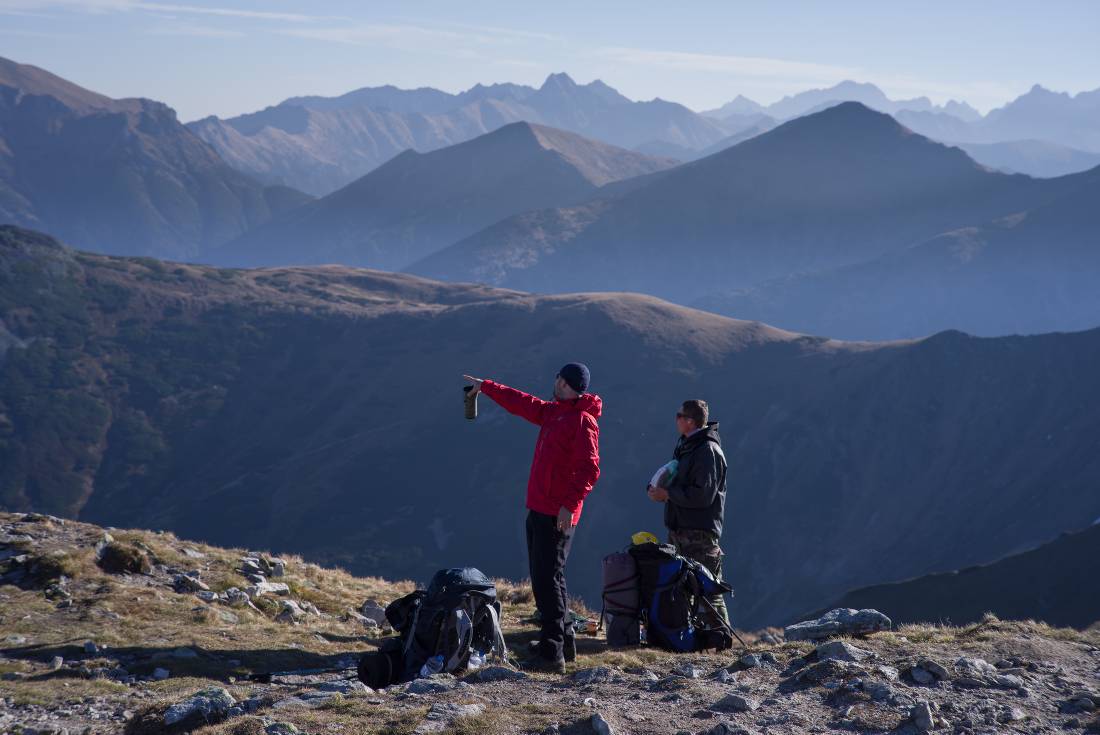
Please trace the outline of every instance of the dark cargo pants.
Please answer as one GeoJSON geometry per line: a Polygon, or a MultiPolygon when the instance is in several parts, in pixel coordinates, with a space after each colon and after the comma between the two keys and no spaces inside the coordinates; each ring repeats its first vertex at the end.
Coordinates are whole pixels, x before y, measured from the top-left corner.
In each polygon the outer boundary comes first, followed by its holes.
{"type": "MultiPolygon", "coordinates": [[[[669,543],[675,546],[680,555],[698,562],[707,568],[718,581],[722,581],[722,560],[724,555],[719,545],[719,536],[712,531],[691,529],[681,529],[679,530],[669,530],[669,543]]],[[[719,594],[707,597],[726,625],[730,625],[728,613],[723,595],[719,594]]],[[[718,621],[713,620],[714,616],[704,605],[701,614],[716,627],[721,627],[718,621]]]]}
{"type": "Polygon", "coordinates": [[[574,636],[569,619],[565,567],[575,529],[564,532],[558,530],[556,517],[530,510],[526,522],[526,530],[531,582],[536,605],[541,621],[539,652],[542,657],[552,661],[563,660],[565,639],[574,636]]]}

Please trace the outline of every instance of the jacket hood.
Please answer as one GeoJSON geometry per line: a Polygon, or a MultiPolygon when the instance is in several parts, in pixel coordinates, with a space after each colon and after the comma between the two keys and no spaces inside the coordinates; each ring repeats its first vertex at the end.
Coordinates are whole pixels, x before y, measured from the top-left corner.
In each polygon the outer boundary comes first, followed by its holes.
{"type": "Polygon", "coordinates": [[[598,420],[602,413],[602,400],[598,395],[590,393],[583,394],[573,402],[567,401],[564,403],[572,403],[579,411],[590,414],[598,420]]]}
{"type": "Polygon", "coordinates": [[[682,440],[685,446],[696,446],[708,441],[713,442],[721,447],[721,440],[718,432],[719,422],[708,422],[708,424],[696,433],[682,440]]]}

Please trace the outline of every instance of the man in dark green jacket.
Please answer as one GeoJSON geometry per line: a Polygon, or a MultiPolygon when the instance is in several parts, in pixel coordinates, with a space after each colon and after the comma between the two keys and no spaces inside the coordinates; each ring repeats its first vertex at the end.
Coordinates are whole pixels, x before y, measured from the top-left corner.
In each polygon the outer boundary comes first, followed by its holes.
{"type": "MultiPolygon", "coordinates": [[[[708,406],[704,400],[690,400],[684,402],[676,417],[677,429],[681,436],[672,455],[678,464],[674,475],[666,481],[667,487],[648,487],[648,494],[652,500],[665,503],[664,520],[669,532],[669,541],[682,556],[695,560],[709,569],[718,581],[722,580],[722,552],[719,542],[723,528],[727,466],[719,435],[717,422],[708,422],[708,406]]],[[[728,624],[728,615],[722,594],[709,599],[723,620],[728,624]]]]}

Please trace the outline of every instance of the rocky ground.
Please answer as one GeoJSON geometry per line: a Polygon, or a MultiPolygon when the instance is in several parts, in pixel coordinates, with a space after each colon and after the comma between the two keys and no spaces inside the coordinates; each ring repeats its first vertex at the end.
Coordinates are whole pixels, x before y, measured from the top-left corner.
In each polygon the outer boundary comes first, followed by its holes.
{"type": "MultiPolygon", "coordinates": [[[[189,543],[164,533],[113,530],[39,515],[0,514],[0,733],[167,733],[191,731],[212,735],[316,733],[714,733],[893,732],[981,733],[1100,732],[1100,632],[1054,629],[1040,623],[988,620],[966,627],[905,626],[886,630],[872,615],[806,628],[742,633],[749,647],[721,654],[674,655],[644,648],[610,651],[596,637],[582,637],[578,658],[566,675],[526,674],[501,661],[459,678],[443,675],[372,692],[354,678],[356,657],[390,634],[380,610],[387,602],[412,589],[412,584],[359,578],[289,557],[189,543]],[[870,621],[857,637],[851,624],[870,621]]],[[[506,638],[520,651],[534,633],[530,592],[523,586],[500,581],[506,638]]]]}

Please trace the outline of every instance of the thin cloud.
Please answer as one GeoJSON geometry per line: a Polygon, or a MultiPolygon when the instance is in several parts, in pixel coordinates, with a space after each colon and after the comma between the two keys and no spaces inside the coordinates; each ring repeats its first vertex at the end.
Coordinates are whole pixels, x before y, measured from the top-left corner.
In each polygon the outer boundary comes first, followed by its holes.
{"type": "Polygon", "coordinates": [[[104,13],[141,11],[158,13],[171,12],[220,17],[298,23],[308,23],[346,19],[339,16],[326,16],[270,11],[249,10],[234,8],[151,2],[147,0],[0,0],[0,12],[12,13],[17,12],[21,13],[54,10],[74,10],[99,14],[104,13]]]}
{"type": "Polygon", "coordinates": [[[240,31],[197,24],[181,23],[175,23],[171,25],[158,26],[145,31],[146,35],[163,36],[177,36],[211,38],[238,38],[247,35],[240,31]]]}
{"type": "Polygon", "coordinates": [[[593,50],[594,55],[616,62],[686,71],[732,74],[747,77],[782,79],[797,79],[808,83],[835,82],[859,74],[859,68],[762,57],[708,54],[689,52],[654,50],[624,47],[601,47],[593,50]]]}

